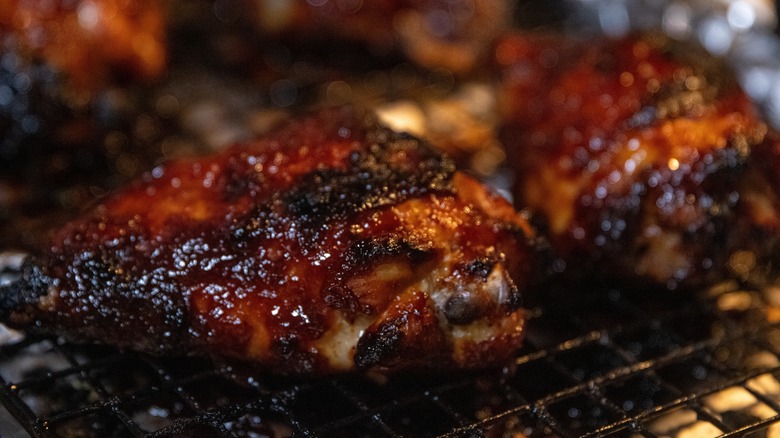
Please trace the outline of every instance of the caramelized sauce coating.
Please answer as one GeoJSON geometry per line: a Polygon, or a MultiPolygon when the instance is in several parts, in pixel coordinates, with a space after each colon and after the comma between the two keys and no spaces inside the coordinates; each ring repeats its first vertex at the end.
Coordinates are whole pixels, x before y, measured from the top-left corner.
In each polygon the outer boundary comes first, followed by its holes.
{"type": "Polygon", "coordinates": [[[156,353],[190,353],[239,358],[279,373],[320,374],[356,369],[391,370],[412,367],[479,368],[503,363],[519,348],[525,319],[519,298],[530,286],[534,269],[530,226],[503,200],[414,138],[380,127],[373,119],[350,107],[323,110],[288,122],[262,140],[232,148],[213,156],[175,161],[157,167],[130,186],[104,200],[91,211],[55,234],[48,252],[29,265],[22,281],[1,291],[4,318],[10,325],[156,353]]]}
{"type": "MultiPolygon", "coordinates": [[[[755,183],[769,175],[752,164],[755,150],[768,148],[767,129],[750,102],[721,63],[693,48],[655,35],[633,36],[618,40],[578,41],[556,37],[523,35],[506,38],[497,48],[497,60],[503,70],[503,108],[507,126],[503,134],[518,175],[515,193],[519,203],[528,206],[544,221],[554,248],[572,270],[600,272],[603,277],[644,278],[674,287],[682,283],[691,285],[724,275],[731,255],[742,250],[755,252],[758,257],[768,257],[771,250],[766,239],[777,226],[757,217],[756,204],[773,210],[777,184],[755,183]]],[[[777,163],[776,153],[766,157],[777,163]]]]}

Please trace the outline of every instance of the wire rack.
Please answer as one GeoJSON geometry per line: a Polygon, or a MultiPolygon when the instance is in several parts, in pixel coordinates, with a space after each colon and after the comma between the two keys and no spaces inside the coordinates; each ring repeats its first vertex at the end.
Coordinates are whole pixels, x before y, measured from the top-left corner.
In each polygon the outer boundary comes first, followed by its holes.
{"type": "MultiPolygon", "coordinates": [[[[290,379],[259,373],[244,365],[220,363],[200,358],[158,358],[92,345],[75,345],[56,338],[5,336],[0,327],[0,378],[0,437],[176,437],[180,436],[257,437],[295,436],[300,437],[544,437],[776,436],[780,434],[780,288],[729,283],[694,293],[671,292],[661,289],[617,288],[599,285],[549,287],[546,294],[528,303],[530,323],[525,345],[509,368],[469,374],[404,374],[390,377],[347,375],[321,379],[290,379]]],[[[641,5],[643,13],[624,15],[659,22],[666,1],[606,1],[605,17],[624,16],[613,11],[626,5],[641,5]]],[[[523,12],[548,4],[573,3],[529,1],[523,12]]],[[[0,269],[0,279],[13,274],[12,269],[0,269]]],[[[600,22],[585,14],[583,22],[600,22]]],[[[761,66],[776,59],[763,57],[761,66]]]]}
{"type": "Polygon", "coordinates": [[[780,425],[780,335],[779,310],[771,304],[775,289],[751,290],[732,283],[694,294],[649,289],[628,291],[597,285],[581,291],[559,285],[529,304],[531,320],[527,342],[510,368],[479,373],[446,375],[422,373],[386,377],[349,375],[320,379],[291,379],[262,374],[241,365],[218,363],[198,358],[159,358],[117,351],[108,347],[74,345],[55,338],[24,338],[0,346],[0,400],[18,429],[13,436],[55,437],[59,436],[134,437],[210,436],[233,437],[295,436],[305,437],[480,436],[771,436],[780,425]]]}

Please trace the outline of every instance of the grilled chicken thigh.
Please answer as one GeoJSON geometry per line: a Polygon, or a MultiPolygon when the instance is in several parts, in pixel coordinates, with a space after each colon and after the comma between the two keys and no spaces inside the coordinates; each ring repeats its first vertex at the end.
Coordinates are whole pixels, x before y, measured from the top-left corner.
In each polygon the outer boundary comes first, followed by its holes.
{"type": "MultiPolygon", "coordinates": [[[[42,210],[53,210],[67,205],[84,191],[80,184],[97,186],[119,168],[130,169],[146,151],[139,151],[147,142],[133,133],[132,127],[142,108],[154,107],[144,102],[152,93],[138,88],[162,77],[166,65],[164,4],[155,0],[54,0],[50,1],[0,0],[0,227],[7,220],[34,209],[40,218],[42,210]],[[24,193],[25,199],[19,202],[13,193],[24,193]]],[[[153,119],[135,128],[136,132],[149,133],[153,119]]],[[[10,229],[0,242],[17,244],[21,240],[8,237],[10,229]]]]}
{"type": "Polygon", "coordinates": [[[20,281],[4,288],[0,296],[1,318],[11,326],[156,353],[195,353],[243,359],[280,373],[321,374],[358,368],[383,370],[416,367],[480,368],[509,360],[521,341],[525,317],[519,299],[533,281],[532,231],[506,200],[495,195],[414,138],[382,128],[370,117],[349,107],[323,110],[288,122],[265,138],[209,157],[174,161],[158,167],[54,234],[49,252],[28,263],[20,281]]]}
{"type": "Polygon", "coordinates": [[[44,1],[0,0],[0,129],[0,170],[13,174],[16,169],[4,163],[26,154],[26,150],[84,148],[83,143],[90,140],[97,123],[92,113],[98,105],[100,116],[107,118],[116,117],[110,112],[121,112],[124,108],[114,108],[116,96],[104,95],[109,87],[134,82],[147,83],[161,76],[166,65],[164,8],[162,3],[154,0],[106,0],[44,1]]]}
{"type": "Polygon", "coordinates": [[[506,30],[511,22],[512,3],[506,0],[428,0],[420,1],[398,0],[386,0],[369,2],[284,0],[280,1],[256,0],[249,3],[254,6],[257,26],[264,32],[273,35],[282,35],[313,41],[321,39],[334,38],[362,42],[377,53],[384,54],[398,47],[411,60],[428,68],[444,68],[459,73],[466,73],[489,54],[497,37],[506,30]]]}
{"type": "Polygon", "coordinates": [[[601,277],[644,278],[673,287],[718,279],[743,255],[768,262],[774,250],[779,227],[776,168],[780,162],[773,138],[746,95],[740,90],[722,63],[684,44],[655,35],[633,36],[618,40],[579,41],[557,37],[521,35],[504,39],[495,52],[503,72],[505,130],[503,134],[511,161],[517,168],[516,198],[542,218],[553,246],[570,271],[601,273],[601,277]]]}
{"type": "Polygon", "coordinates": [[[104,85],[110,76],[142,78],[153,78],[161,74],[165,66],[166,55],[164,46],[165,28],[164,6],[162,2],[145,0],[120,1],[112,0],[30,2],[22,0],[3,0],[0,4],[0,39],[3,44],[0,51],[6,52],[13,47],[18,54],[50,65],[66,75],[71,84],[81,91],[94,89],[95,85],[104,85]]]}

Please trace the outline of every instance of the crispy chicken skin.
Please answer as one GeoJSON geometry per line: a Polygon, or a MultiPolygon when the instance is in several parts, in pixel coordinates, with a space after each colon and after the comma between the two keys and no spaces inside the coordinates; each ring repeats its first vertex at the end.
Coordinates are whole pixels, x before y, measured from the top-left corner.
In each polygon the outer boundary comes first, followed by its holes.
{"type": "Polygon", "coordinates": [[[673,287],[698,284],[724,277],[734,256],[746,251],[761,260],[772,256],[778,230],[777,183],[771,163],[779,163],[772,139],[749,100],[720,62],[689,46],[655,35],[630,36],[619,40],[584,41],[537,35],[516,35],[502,41],[495,52],[503,73],[503,111],[506,127],[502,135],[512,164],[517,168],[516,197],[542,219],[553,247],[571,271],[600,273],[602,277],[632,279],[640,277],[673,287]]]}
{"type": "Polygon", "coordinates": [[[158,167],[54,234],[49,252],[26,265],[22,279],[1,292],[2,319],[13,327],[58,334],[77,340],[97,341],[151,353],[192,353],[244,359],[276,373],[321,374],[357,369],[390,370],[414,367],[471,369],[497,365],[511,358],[521,342],[525,318],[519,299],[532,281],[532,231],[506,200],[495,195],[416,139],[387,130],[361,111],[347,107],[321,110],[287,122],[263,139],[208,157],[173,161],[158,167]]]}

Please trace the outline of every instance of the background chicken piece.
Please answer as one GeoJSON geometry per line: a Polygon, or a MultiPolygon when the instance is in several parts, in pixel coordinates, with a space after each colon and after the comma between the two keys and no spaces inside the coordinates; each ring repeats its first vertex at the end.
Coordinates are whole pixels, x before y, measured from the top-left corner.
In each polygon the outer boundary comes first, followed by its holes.
{"type": "Polygon", "coordinates": [[[44,1],[0,0],[0,225],[5,231],[0,243],[4,247],[23,247],[35,240],[40,228],[39,223],[51,222],[55,210],[76,209],[93,198],[90,187],[112,186],[106,182],[118,174],[140,172],[129,169],[145,159],[147,151],[129,137],[133,131],[133,115],[150,93],[132,88],[151,83],[162,75],[166,63],[164,15],[162,2],[142,0],[44,1]]]}
{"type": "Polygon", "coordinates": [[[18,0],[3,0],[0,4],[0,30],[5,51],[13,45],[19,53],[50,65],[67,76],[69,82],[80,90],[93,90],[115,76],[127,78],[154,78],[160,75],[165,67],[166,55],[164,46],[165,34],[164,2],[141,0],[122,1],[110,0],[33,2],[18,0]]]}
{"type": "Polygon", "coordinates": [[[515,191],[519,204],[528,206],[544,220],[554,248],[572,270],[595,271],[608,278],[634,278],[638,276],[674,287],[681,283],[694,284],[726,274],[732,254],[747,251],[759,259],[770,257],[778,229],[776,217],[777,181],[768,183],[768,174],[757,161],[777,162],[777,150],[770,152],[772,139],[767,138],[767,128],[721,62],[688,45],[654,35],[588,42],[554,37],[522,35],[505,39],[497,49],[497,61],[503,66],[505,130],[503,135],[518,176],[515,191]],[[767,160],[755,159],[758,150],[767,160]]]}
{"type": "Polygon", "coordinates": [[[240,358],[282,373],[317,374],[354,369],[393,369],[413,367],[478,368],[504,363],[520,345],[525,318],[519,302],[535,273],[528,225],[504,199],[492,194],[475,180],[454,170],[454,165],[411,137],[394,133],[351,108],[337,108],[289,122],[261,141],[201,159],[178,160],[159,167],[55,234],[50,251],[28,266],[22,281],[2,290],[3,319],[13,326],[63,335],[76,340],[92,340],[154,353],[197,353],[240,358]]]}
{"type": "Polygon", "coordinates": [[[3,0],[0,5],[0,76],[3,80],[0,89],[0,156],[9,161],[35,141],[25,141],[29,136],[63,147],[83,144],[92,137],[95,123],[90,116],[94,105],[110,106],[110,99],[102,94],[112,85],[134,81],[147,83],[160,77],[165,67],[165,18],[161,2],[142,0],[122,1],[116,0],[32,2],[16,0],[3,0]]]}
{"type": "Polygon", "coordinates": [[[428,68],[445,68],[457,73],[465,73],[474,68],[477,62],[490,53],[494,41],[511,23],[511,2],[504,0],[453,1],[429,0],[418,2],[403,0],[388,0],[372,2],[327,0],[323,1],[286,0],[280,1],[254,0],[258,26],[264,31],[273,34],[283,34],[312,41],[333,37],[366,43],[375,53],[386,54],[398,47],[412,60],[428,68]]]}

